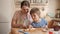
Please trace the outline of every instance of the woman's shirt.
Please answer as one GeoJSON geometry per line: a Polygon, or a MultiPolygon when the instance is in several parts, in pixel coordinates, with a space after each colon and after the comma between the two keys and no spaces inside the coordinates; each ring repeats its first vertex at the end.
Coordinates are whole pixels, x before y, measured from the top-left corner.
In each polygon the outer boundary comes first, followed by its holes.
{"type": "Polygon", "coordinates": [[[20,24],[29,25],[30,21],[31,21],[31,17],[28,13],[25,15],[22,14],[21,11],[16,11],[13,17],[13,19],[17,20],[16,21],[16,24],[20,24]]]}

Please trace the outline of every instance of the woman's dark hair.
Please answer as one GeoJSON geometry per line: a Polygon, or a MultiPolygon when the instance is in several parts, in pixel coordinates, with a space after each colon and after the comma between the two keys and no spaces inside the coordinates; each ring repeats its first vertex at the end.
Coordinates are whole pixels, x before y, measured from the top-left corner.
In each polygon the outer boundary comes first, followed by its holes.
{"type": "Polygon", "coordinates": [[[38,8],[32,8],[30,12],[31,16],[34,12],[35,13],[39,16],[40,16],[40,12],[38,8]]]}
{"type": "Polygon", "coordinates": [[[27,6],[30,7],[30,3],[27,1],[22,1],[21,4],[21,9],[23,6],[27,6]]]}

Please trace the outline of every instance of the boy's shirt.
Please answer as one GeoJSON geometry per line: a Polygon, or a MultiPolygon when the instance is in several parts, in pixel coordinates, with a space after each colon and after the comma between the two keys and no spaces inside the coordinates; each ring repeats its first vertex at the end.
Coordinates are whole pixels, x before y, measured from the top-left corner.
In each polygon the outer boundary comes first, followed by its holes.
{"type": "Polygon", "coordinates": [[[40,23],[32,22],[31,24],[34,28],[45,27],[47,25],[47,21],[43,18],[40,19],[42,20],[38,22],[40,23]]]}

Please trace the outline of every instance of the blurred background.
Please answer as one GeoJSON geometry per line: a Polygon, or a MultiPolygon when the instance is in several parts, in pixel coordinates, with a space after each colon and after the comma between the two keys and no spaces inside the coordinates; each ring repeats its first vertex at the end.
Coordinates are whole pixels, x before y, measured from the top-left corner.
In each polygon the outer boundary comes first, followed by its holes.
{"type": "MultiPolygon", "coordinates": [[[[19,3],[24,0],[0,0],[0,34],[9,34],[10,31],[11,30],[11,21],[15,11],[20,10],[19,6],[20,7],[20,4],[19,3]]],[[[47,19],[49,21],[51,20],[51,18],[55,18],[55,16],[57,12],[59,13],[60,10],[60,0],[28,0],[31,3],[31,6],[30,9],[34,7],[38,7],[41,10],[41,15],[40,16],[47,19]],[[36,2],[35,1],[36,1],[36,2]],[[59,10],[58,9],[59,9],[59,10]]],[[[58,17],[60,17],[58,16],[58,17]]],[[[59,19],[59,18],[58,19],[59,19]]]]}

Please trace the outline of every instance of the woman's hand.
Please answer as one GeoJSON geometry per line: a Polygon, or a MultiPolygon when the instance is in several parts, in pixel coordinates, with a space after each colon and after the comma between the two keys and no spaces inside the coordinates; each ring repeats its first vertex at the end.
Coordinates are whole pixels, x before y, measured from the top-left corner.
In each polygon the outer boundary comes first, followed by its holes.
{"type": "Polygon", "coordinates": [[[27,29],[27,26],[23,24],[22,27],[25,29],[27,29]]]}
{"type": "Polygon", "coordinates": [[[33,28],[33,26],[31,25],[29,25],[29,28],[33,28]]]}

